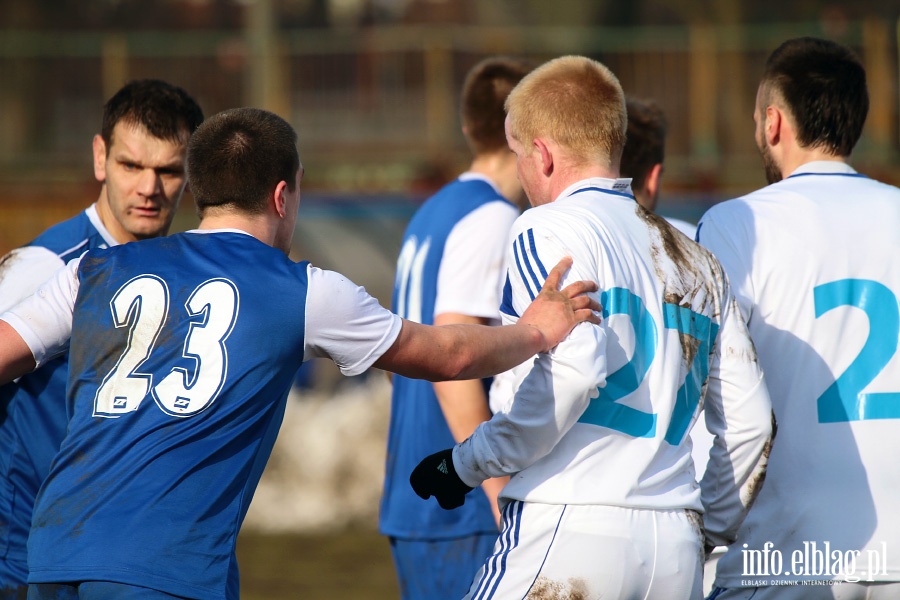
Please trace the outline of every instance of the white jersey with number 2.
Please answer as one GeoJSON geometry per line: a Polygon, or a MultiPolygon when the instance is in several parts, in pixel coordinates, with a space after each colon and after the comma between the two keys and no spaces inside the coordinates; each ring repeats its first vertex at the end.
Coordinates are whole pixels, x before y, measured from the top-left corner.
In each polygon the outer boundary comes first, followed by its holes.
{"type": "Polygon", "coordinates": [[[765,568],[779,579],[831,580],[848,576],[877,581],[900,581],[900,513],[897,509],[900,447],[900,260],[900,190],[857,173],[843,162],[826,161],[806,163],[785,180],[710,209],[700,222],[699,241],[715,253],[727,272],[764,368],[778,427],[766,481],[734,544],[718,565],[717,586],[738,587],[765,568]]]}

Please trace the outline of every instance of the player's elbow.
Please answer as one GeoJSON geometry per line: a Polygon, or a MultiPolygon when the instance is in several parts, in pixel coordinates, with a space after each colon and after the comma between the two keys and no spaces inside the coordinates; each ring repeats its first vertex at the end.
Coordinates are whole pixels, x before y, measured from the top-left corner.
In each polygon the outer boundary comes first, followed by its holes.
{"type": "Polygon", "coordinates": [[[438,361],[437,368],[439,372],[438,377],[432,381],[445,381],[471,379],[473,378],[467,375],[470,370],[475,366],[476,360],[462,348],[451,352],[449,356],[443,357],[438,361]]]}

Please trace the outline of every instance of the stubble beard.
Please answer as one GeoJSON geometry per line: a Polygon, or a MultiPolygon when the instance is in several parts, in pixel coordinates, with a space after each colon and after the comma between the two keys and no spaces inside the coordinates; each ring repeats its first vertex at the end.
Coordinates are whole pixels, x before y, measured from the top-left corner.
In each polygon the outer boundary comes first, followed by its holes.
{"type": "Polygon", "coordinates": [[[773,158],[768,144],[763,143],[759,148],[763,163],[766,178],[768,183],[771,184],[777,183],[783,179],[780,167],[777,164],[773,158]]]}

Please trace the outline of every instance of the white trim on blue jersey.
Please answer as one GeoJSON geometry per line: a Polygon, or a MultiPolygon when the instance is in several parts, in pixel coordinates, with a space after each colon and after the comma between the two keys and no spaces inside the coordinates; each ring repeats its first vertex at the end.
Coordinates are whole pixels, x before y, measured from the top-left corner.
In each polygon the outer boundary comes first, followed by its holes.
{"type": "MultiPolygon", "coordinates": [[[[57,253],[43,246],[37,245],[23,246],[12,250],[0,260],[3,265],[3,275],[0,279],[0,313],[14,306],[17,302],[33,293],[39,286],[53,276],[65,263],[64,257],[74,253],[81,254],[87,250],[88,240],[84,239],[74,246],[57,253]]],[[[118,244],[102,223],[97,212],[96,204],[92,204],[83,212],[108,246],[113,246],[118,244]]]]}

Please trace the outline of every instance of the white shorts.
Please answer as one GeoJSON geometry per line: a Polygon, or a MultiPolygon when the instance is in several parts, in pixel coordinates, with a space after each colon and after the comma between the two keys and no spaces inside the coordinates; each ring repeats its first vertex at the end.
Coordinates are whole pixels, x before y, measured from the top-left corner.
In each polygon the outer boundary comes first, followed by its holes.
{"type": "Polygon", "coordinates": [[[551,505],[511,501],[503,509],[503,527],[492,555],[477,574],[465,600],[548,598],[675,600],[696,600],[702,598],[703,543],[698,512],[682,510],[645,510],[609,506],[551,505]]]}

